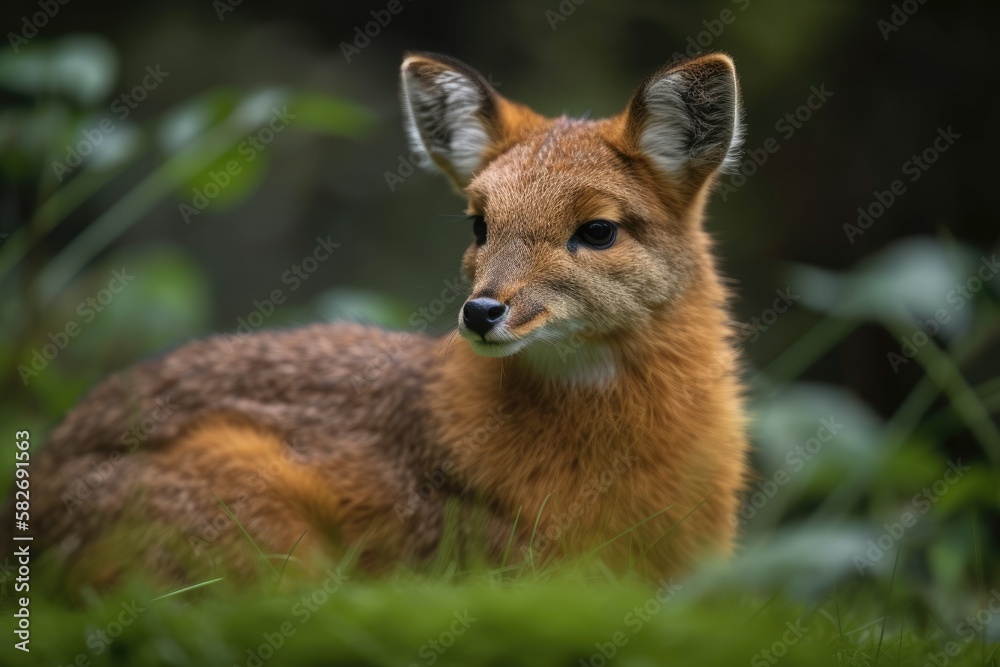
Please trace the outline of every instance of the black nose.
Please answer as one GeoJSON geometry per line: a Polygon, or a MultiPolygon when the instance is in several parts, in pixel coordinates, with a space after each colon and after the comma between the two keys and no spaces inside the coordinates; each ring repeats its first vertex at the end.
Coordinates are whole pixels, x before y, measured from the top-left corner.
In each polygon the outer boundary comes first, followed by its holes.
{"type": "Polygon", "coordinates": [[[468,301],[463,308],[463,320],[466,326],[483,337],[497,324],[505,318],[508,312],[508,307],[495,299],[482,297],[468,301]]]}

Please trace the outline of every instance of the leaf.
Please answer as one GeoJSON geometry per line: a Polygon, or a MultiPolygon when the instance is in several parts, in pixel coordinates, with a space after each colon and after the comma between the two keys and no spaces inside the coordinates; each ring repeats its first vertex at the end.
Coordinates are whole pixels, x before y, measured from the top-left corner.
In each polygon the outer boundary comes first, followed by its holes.
{"type": "Polygon", "coordinates": [[[106,99],[110,95],[119,73],[119,63],[117,53],[108,41],[95,35],[76,35],[63,38],[48,44],[39,43],[20,47],[19,53],[6,48],[0,56],[0,86],[34,97],[61,95],[84,107],[91,107],[106,99]]]}
{"type": "Polygon", "coordinates": [[[912,327],[909,313],[923,320],[934,317],[942,309],[948,317],[941,325],[942,335],[949,339],[968,329],[971,323],[971,309],[958,306],[965,297],[955,289],[975,275],[977,263],[971,249],[963,246],[948,248],[936,240],[918,237],[901,240],[847,272],[839,273],[809,266],[796,266],[791,273],[792,290],[801,293],[802,303],[816,310],[840,317],[884,321],[888,318],[912,327]]]}
{"type": "Polygon", "coordinates": [[[298,126],[339,136],[357,137],[369,134],[375,126],[370,112],[362,107],[327,95],[305,92],[293,94],[288,101],[289,111],[297,116],[293,122],[298,126]]]}

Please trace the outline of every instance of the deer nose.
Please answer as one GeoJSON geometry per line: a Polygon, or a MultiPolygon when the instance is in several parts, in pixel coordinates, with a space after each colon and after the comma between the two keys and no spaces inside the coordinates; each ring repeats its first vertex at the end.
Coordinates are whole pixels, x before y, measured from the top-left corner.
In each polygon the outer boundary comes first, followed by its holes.
{"type": "Polygon", "coordinates": [[[495,299],[484,297],[468,300],[463,309],[463,322],[472,331],[484,336],[495,326],[506,318],[509,311],[508,307],[495,299]]]}

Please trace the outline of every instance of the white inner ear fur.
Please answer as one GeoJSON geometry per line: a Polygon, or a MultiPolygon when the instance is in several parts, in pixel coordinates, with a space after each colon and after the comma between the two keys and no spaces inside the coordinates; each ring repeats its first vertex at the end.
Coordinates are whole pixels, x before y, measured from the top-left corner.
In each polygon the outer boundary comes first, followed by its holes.
{"type": "Polygon", "coordinates": [[[733,121],[731,137],[724,161],[720,166],[720,171],[727,174],[737,173],[742,159],[742,150],[745,139],[746,126],[738,88],[734,80],[733,88],[731,93],[733,121]]]}
{"type": "Polygon", "coordinates": [[[743,127],[734,81],[701,82],[714,89],[707,92],[722,97],[727,104],[720,105],[729,118],[718,113],[704,119],[711,126],[707,127],[693,119],[682,95],[692,84],[682,73],[676,72],[660,78],[646,88],[644,101],[648,116],[639,138],[640,147],[665,173],[681,172],[696,155],[691,150],[697,144],[697,153],[706,153],[717,147],[719,143],[704,143],[704,133],[720,132],[720,141],[726,136],[720,127],[731,123],[732,131],[728,138],[725,157],[719,166],[720,170],[727,173],[736,170],[740,161],[740,151],[743,141],[743,127]]]}
{"type": "Polygon", "coordinates": [[[463,74],[451,70],[440,73],[429,83],[412,74],[404,63],[403,88],[405,125],[412,149],[421,155],[421,166],[432,167],[431,155],[447,162],[458,175],[468,179],[480,165],[485,151],[489,144],[488,132],[477,114],[483,103],[481,89],[463,74]]]}

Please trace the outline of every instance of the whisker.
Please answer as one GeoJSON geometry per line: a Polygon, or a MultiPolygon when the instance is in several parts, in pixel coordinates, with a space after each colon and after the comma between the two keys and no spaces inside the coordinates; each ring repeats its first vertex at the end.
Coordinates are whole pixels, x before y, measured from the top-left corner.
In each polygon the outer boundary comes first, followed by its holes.
{"type": "Polygon", "coordinates": [[[441,347],[439,351],[437,362],[443,363],[444,359],[447,355],[455,341],[459,338],[459,333],[456,327],[455,329],[445,336],[444,344],[441,347]]]}

